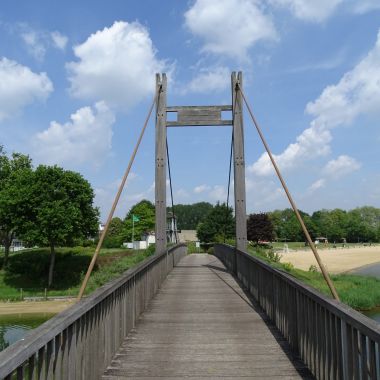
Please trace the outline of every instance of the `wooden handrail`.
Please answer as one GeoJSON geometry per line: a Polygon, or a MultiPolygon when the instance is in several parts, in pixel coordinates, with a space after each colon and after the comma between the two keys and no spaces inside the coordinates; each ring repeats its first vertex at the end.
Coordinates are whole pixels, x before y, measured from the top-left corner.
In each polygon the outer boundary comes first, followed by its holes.
{"type": "MultiPolygon", "coordinates": [[[[27,366],[30,358],[36,359],[40,351],[49,345],[54,345],[57,337],[61,337],[65,334],[69,328],[77,323],[85,323],[86,317],[96,309],[100,307],[103,303],[107,303],[107,308],[112,307],[112,302],[108,302],[108,299],[116,294],[126,286],[137,287],[137,276],[148,276],[147,280],[151,279],[150,288],[143,291],[153,296],[154,292],[149,293],[150,290],[154,290],[155,286],[163,281],[162,272],[166,278],[167,273],[174,267],[174,258],[178,260],[186,253],[186,244],[179,244],[170,248],[166,251],[160,254],[155,254],[125,272],[122,276],[99,288],[90,295],[49,320],[42,325],[28,333],[25,338],[13,344],[0,353],[0,379],[7,378],[24,366],[27,366]],[[153,272],[157,266],[161,266],[160,271],[153,272]],[[166,260],[172,256],[173,260],[166,260]]],[[[137,315],[144,310],[146,304],[144,304],[141,311],[137,310],[137,315]]],[[[101,367],[105,363],[96,363],[101,367]]],[[[145,300],[146,295],[145,293],[142,295],[145,300]]],[[[86,328],[83,324],[82,329],[86,328]]]]}

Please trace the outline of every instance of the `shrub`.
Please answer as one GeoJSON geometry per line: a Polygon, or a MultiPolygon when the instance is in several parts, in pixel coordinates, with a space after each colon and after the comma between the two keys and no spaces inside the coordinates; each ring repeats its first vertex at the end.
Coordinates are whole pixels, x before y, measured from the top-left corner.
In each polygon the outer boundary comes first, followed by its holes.
{"type": "Polygon", "coordinates": [[[289,262],[285,262],[284,264],[283,262],[283,269],[288,272],[290,272],[293,268],[294,270],[294,266],[293,264],[289,262]]]}
{"type": "Polygon", "coordinates": [[[276,263],[280,262],[282,255],[271,250],[269,250],[265,252],[266,257],[270,260],[269,261],[276,263]]]}
{"type": "Polygon", "coordinates": [[[316,266],[317,265],[310,265],[309,269],[307,270],[310,272],[314,272],[312,273],[318,272],[318,270],[316,266]]]}

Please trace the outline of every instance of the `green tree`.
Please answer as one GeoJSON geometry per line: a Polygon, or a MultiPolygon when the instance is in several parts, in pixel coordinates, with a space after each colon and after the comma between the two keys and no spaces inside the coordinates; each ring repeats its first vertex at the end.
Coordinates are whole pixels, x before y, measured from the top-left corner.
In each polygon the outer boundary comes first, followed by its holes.
{"type": "MultiPolygon", "coordinates": [[[[177,225],[178,229],[182,230],[195,230],[198,224],[203,221],[208,214],[213,208],[212,204],[205,202],[199,202],[192,204],[181,204],[175,205],[174,211],[177,218],[177,225]]],[[[168,212],[172,212],[171,207],[168,207],[168,212]]]]}
{"type": "Polygon", "coordinates": [[[29,218],[21,224],[20,229],[23,238],[31,244],[50,246],[50,261],[48,279],[48,286],[52,286],[55,261],[55,247],[61,245],[72,245],[75,239],[87,238],[96,234],[98,226],[98,210],[93,207],[94,192],[89,183],[78,173],[64,170],[56,166],[51,167],[39,165],[33,175],[33,183],[29,191],[29,218]]]}
{"type": "Polygon", "coordinates": [[[377,216],[378,211],[380,215],[380,210],[376,209],[366,206],[367,207],[357,208],[348,212],[347,241],[352,242],[372,242],[377,240],[380,220],[377,216]]]}
{"type": "Polygon", "coordinates": [[[114,217],[111,221],[108,230],[106,237],[103,243],[103,247],[108,248],[118,248],[122,245],[124,238],[125,233],[124,224],[122,220],[118,217],[114,217]]]}
{"type": "Polygon", "coordinates": [[[155,206],[148,200],[143,200],[132,206],[127,214],[124,223],[124,238],[128,241],[132,241],[132,231],[133,227],[132,218],[132,214],[138,217],[139,221],[134,223],[134,227],[135,239],[141,239],[141,235],[146,232],[154,230],[155,226],[155,206]]]}
{"type": "Polygon", "coordinates": [[[6,266],[8,262],[10,247],[17,231],[17,227],[23,218],[28,217],[25,213],[25,207],[29,201],[25,198],[25,194],[31,185],[31,180],[32,168],[31,159],[27,156],[17,153],[13,153],[10,159],[8,158],[2,146],[0,146],[0,241],[4,248],[4,257],[3,266],[6,266]]]}
{"type": "Polygon", "coordinates": [[[258,213],[256,214],[249,214],[247,221],[247,238],[249,241],[253,241],[257,243],[261,240],[264,241],[272,241],[274,238],[274,227],[272,221],[268,215],[264,213],[258,213]]]}
{"type": "Polygon", "coordinates": [[[205,243],[214,242],[220,242],[224,240],[224,238],[229,239],[235,237],[235,221],[233,215],[233,211],[232,207],[227,207],[225,203],[220,204],[219,201],[208,214],[204,220],[197,227],[197,236],[199,240],[205,243]]]}
{"type": "MultiPolygon", "coordinates": [[[[305,238],[301,227],[295,214],[293,210],[289,208],[282,210],[276,210],[268,214],[272,221],[274,226],[275,234],[276,238],[281,241],[303,241],[305,238]]],[[[312,238],[315,236],[315,226],[310,216],[306,213],[300,210],[298,210],[312,238]]]]}

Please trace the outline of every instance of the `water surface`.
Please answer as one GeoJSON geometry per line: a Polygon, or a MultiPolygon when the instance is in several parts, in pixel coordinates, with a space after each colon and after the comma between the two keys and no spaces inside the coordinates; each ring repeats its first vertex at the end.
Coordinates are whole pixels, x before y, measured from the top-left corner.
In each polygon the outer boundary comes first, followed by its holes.
{"type": "Polygon", "coordinates": [[[4,315],[0,315],[0,351],[3,350],[10,345],[21,339],[32,329],[37,327],[52,317],[55,314],[47,313],[37,313],[35,314],[26,314],[4,315]]]}
{"type": "Polygon", "coordinates": [[[367,265],[361,268],[351,271],[351,273],[363,276],[368,276],[380,278],[380,263],[375,263],[377,264],[373,264],[367,265]]]}
{"type": "Polygon", "coordinates": [[[362,312],[363,314],[379,323],[380,323],[380,308],[376,308],[369,311],[366,311],[362,312]]]}

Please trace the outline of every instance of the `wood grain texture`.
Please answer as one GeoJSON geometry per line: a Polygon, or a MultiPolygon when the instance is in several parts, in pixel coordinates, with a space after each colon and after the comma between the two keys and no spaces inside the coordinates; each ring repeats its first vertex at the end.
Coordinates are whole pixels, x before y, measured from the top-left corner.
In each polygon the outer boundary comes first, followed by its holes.
{"type": "Polygon", "coordinates": [[[246,212],[246,199],[245,176],[244,136],[242,100],[241,91],[236,91],[237,83],[241,88],[243,87],[242,78],[242,74],[240,71],[237,76],[236,73],[232,73],[231,80],[231,84],[233,112],[233,149],[234,171],[234,188],[236,231],[236,245],[237,249],[245,251],[247,247],[247,230],[246,223],[247,219],[246,212]]]}
{"type": "Polygon", "coordinates": [[[166,107],[167,85],[166,74],[161,75],[157,74],[156,81],[156,91],[158,92],[155,135],[155,238],[156,252],[161,253],[165,250],[167,241],[166,234],[167,223],[166,216],[166,163],[167,159],[166,154],[166,107]]]}
{"type": "Polygon", "coordinates": [[[268,325],[263,314],[259,312],[234,279],[225,269],[217,258],[207,255],[195,254],[186,256],[171,273],[138,321],[136,326],[124,341],[104,373],[103,380],[130,379],[212,379],[267,378],[290,379],[311,378],[307,369],[292,353],[288,344],[273,326],[268,325]]]}

